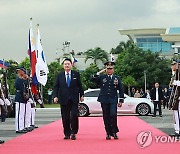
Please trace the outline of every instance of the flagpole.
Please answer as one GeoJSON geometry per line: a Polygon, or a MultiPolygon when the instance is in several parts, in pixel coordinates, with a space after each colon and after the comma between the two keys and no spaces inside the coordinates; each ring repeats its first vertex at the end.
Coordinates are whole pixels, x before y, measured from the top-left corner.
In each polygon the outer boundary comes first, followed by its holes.
{"type": "Polygon", "coordinates": [[[43,103],[43,88],[42,84],[40,84],[41,86],[41,95],[42,99],[41,97],[43,103]]]}
{"type": "MultiPolygon", "coordinates": [[[[38,37],[39,29],[39,24],[37,24],[37,35],[38,37]]],[[[36,47],[36,52],[37,52],[36,56],[38,59],[38,52],[39,52],[37,48],[37,44],[36,47]]],[[[36,39],[37,39],[37,38],[36,37],[36,39]]]]}

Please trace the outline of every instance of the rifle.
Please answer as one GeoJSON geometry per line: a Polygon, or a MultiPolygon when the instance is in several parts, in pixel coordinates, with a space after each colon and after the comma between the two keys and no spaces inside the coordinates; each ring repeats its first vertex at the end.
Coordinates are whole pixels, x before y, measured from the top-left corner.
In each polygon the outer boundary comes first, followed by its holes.
{"type": "Polygon", "coordinates": [[[24,98],[28,101],[30,102],[32,108],[34,108],[36,106],[35,101],[33,97],[33,95],[31,89],[31,81],[32,83],[31,79],[28,74],[27,69],[26,71],[26,76],[25,80],[27,80],[27,84],[24,85],[26,90],[26,93],[24,93],[24,98]]]}
{"type": "Polygon", "coordinates": [[[44,101],[43,103],[41,92],[38,86],[37,87],[37,91],[38,91],[36,95],[35,96],[36,101],[40,104],[40,108],[45,108],[44,105],[44,101]]]}

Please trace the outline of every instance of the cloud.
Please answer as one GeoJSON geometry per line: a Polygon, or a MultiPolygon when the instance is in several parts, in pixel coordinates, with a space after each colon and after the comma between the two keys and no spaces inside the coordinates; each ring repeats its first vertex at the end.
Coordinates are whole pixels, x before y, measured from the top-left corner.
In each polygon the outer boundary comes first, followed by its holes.
{"type": "Polygon", "coordinates": [[[19,61],[23,60],[27,56],[28,38],[29,18],[33,16],[33,24],[34,36],[36,33],[36,24],[40,24],[40,31],[45,55],[48,63],[54,60],[57,56],[54,51],[58,50],[58,54],[62,53],[62,43],[65,41],[71,41],[70,50],[74,49],[76,53],[82,51],[86,51],[87,49],[94,48],[98,46],[107,51],[109,51],[118,45],[120,41],[127,40],[127,37],[119,35],[118,29],[123,28],[132,28],[155,27],[163,27],[175,25],[179,25],[179,2],[174,0],[169,1],[159,0],[153,0],[149,1],[139,0],[134,1],[130,0],[77,0],[25,0],[0,0],[0,7],[1,5],[0,14],[1,23],[0,25],[1,33],[0,37],[1,43],[0,49],[1,57],[8,59],[13,59],[19,61]]]}

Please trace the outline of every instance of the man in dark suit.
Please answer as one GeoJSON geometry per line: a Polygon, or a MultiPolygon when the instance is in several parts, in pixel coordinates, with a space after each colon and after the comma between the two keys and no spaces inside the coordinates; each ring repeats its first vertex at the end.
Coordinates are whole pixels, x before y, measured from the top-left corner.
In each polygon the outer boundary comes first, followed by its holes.
{"type": "Polygon", "coordinates": [[[72,69],[72,61],[69,59],[67,58],[63,61],[64,71],[60,72],[57,76],[54,86],[53,95],[54,93],[54,101],[55,103],[59,102],[61,106],[61,110],[62,120],[64,131],[64,135],[65,135],[64,139],[70,139],[74,140],[76,139],[76,135],[74,135],[78,133],[79,126],[79,122],[78,118],[79,114],[78,108],[79,98],[81,102],[82,101],[84,100],[84,96],[83,98],[84,93],[81,82],[79,73],[70,69],[72,69]]]}
{"type": "Polygon", "coordinates": [[[117,124],[117,106],[120,107],[121,107],[124,100],[124,94],[122,84],[119,76],[113,75],[114,71],[114,67],[115,63],[113,62],[106,62],[105,65],[107,67],[96,74],[95,74],[91,80],[99,84],[100,88],[100,93],[98,99],[98,100],[101,104],[102,109],[103,113],[103,117],[106,133],[106,139],[109,140],[111,139],[111,135],[112,137],[113,135],[114,139],[118,139],[117,132],[119,132],[119,130],[117,124]],[[119,90],[119,102],[118,99],[118,95],[117,90],[119,90]],[[106,70],[106,74],[100,75],[101,73],[105,72],[106,70]]]}
{"type": "Polygon", "coordinates": [[[161,88],[159,88],[159,82],[158,84],[156,81],[155,86],[151,91],[150,94],[152,102],[153,100],[154,106],[154,112],[153,117],[156,117],[157,106],[158,104],[159,116],[162,117],[161,103],[163,102],[163,93],[161,88]]]}

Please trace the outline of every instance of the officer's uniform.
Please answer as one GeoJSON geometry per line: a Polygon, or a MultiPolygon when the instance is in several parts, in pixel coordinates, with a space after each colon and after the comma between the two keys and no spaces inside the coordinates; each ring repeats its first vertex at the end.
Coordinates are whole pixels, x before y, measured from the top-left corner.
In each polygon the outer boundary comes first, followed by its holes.
{"type": "MultiPolygon", "coordinates": [[[[25,110],[27,99],[25,97],[26,92],[25,85],[25,80],[21,77],[18,76],[15,82],[16,93],[15,96],[16,112],[15,118],[16,117],[15,121],[16,129],[16,133],[26,133],[26,131],[24,131],[25,125],[25,110]]],[[[17,69],[18,70],[20,70],[24,72],[25,74],[26,72],[26,70],[22,67],[17,69]]]]}
{"type": "MultiPolygon", "coordinates": [[[[3,115],[4,105],[5,105],[3,99],[1,98],[1,94],[0,97],[0,111],[1,121],[4,122],[3,120],[3,116],[2,118],[3,115]]],[[[0,144],[4,143],[4,141],[2,140],[0,140],[0,144]]],[[[0,87],[1,88],[1,85],[0,87]]],[[[0,89],[0,90],[1,90],[2,89],[0,89]]]]}
{"type": "MultiPolygon", "coordinates": [[[[180,73],[177,67],[176,71],[175,73],[174,71],[174,74],[172,78],[173,78],[171,82],[172,86],[173,86],[170,97],[169,101],[169,105],[170,109],[174,110],[173,111],[174,122],[175,134],[171,134],[170,136],[178,136],[179,138],[180,134],[180,73]]],[[[179,65],[178,67],[180,67],[180,60],[175,61],[171,64],[173,65],[177,64],[179,65]]]]}
{"type": "MultiPolygon", "coordinates": [[[[119,130],[117,124],[117,112],[118,96],[118,92],[117,92],[119,89],[119,101],[123,103],[124,98],[124,94],[122,85],[120,77],[115,75],[108,76],[107,74],[102,75],[96,74],[95,74],[91,80],[97,83],[100,87],[100,93],[98,99],[98,100],[101,104],[101,105],[103,112],[103,117],[105,128],[107,135],[111,135],[112,136],[115,132],[115,134],[120,131],[119,130]]],[[[107,69],[112,69],[114,63],[110,62],[111,63],[105,63],[107,69]]],[[[106,138],[107,140],[107,137],[106,138]]]]}
{"type": "Polygon", "coordinates": [[[27,75],[25,79],[24,80],[24,84],[27,95],[27,99],[25,107],[25,127],[27,131],[32,131],[33,129],[31,126],[31,107],[33,103],[34,105],[34,100],[33,102],[32,97],[30,93],[31,93],[29,83],[28,75],[26,74],[27,75]]]}

